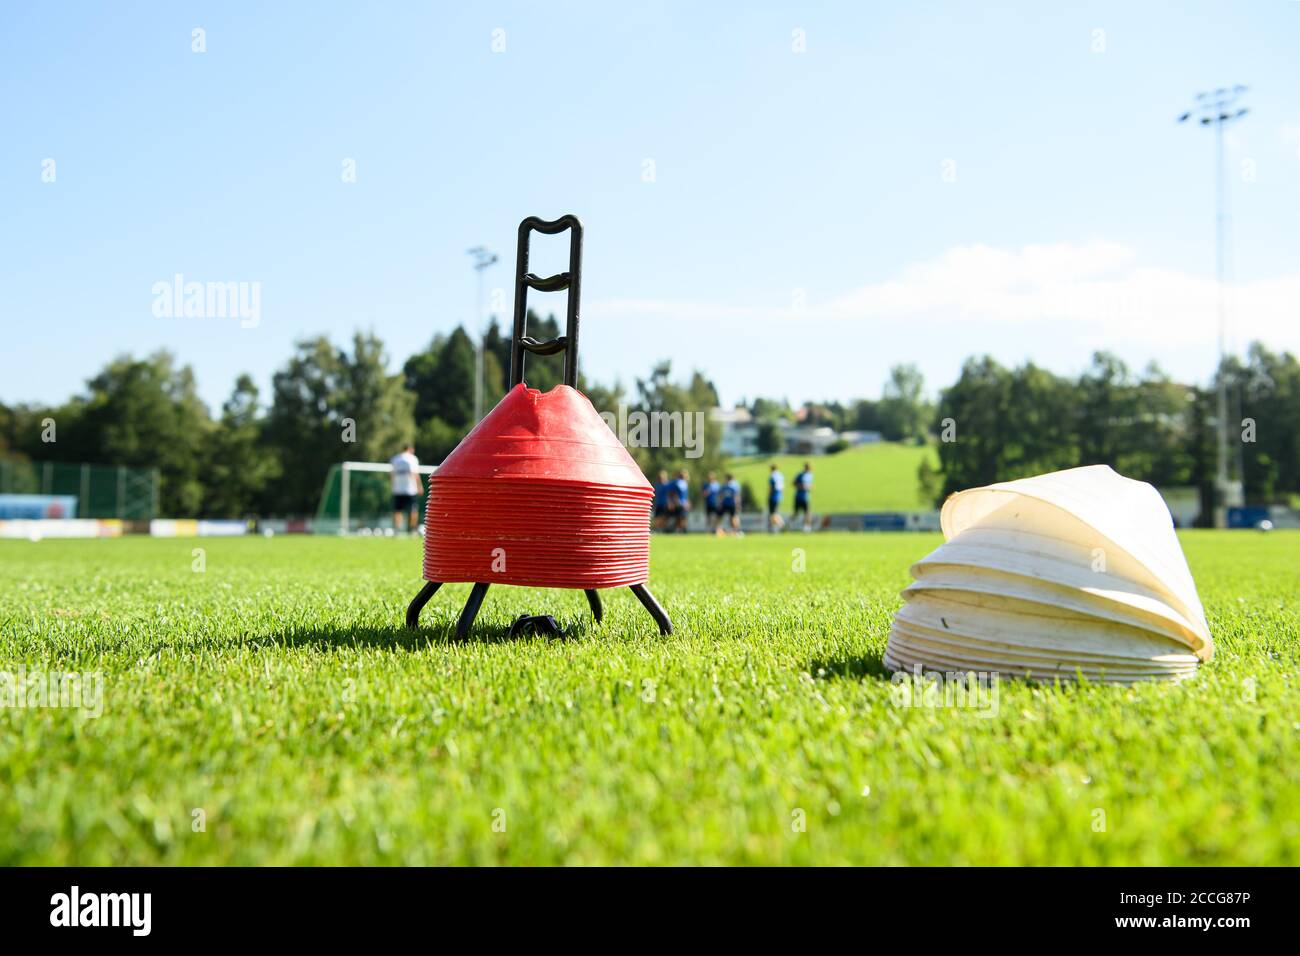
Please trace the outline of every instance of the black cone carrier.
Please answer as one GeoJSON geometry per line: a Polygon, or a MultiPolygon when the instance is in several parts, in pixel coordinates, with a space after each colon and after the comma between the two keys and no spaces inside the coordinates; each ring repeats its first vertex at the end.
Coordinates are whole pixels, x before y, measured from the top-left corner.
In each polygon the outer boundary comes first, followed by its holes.
{"type": "MultiPolygon", "coordinates": [[[[472,582],[474,587],[456,626],[456,637],[466,637],[491,583],[584,590],[597,622],[603,618],[598,589],[629,586],[666,634],[673,628],[666,614],[646,588],[649,559],[649,522],[654,490],[584,394],[576,390],[582,226],[576,216],[568,215],[554,221],[526,218],[519,227],[509,390],[499,404],[465,437],[430,478],[426,515],[423,575],[427,583],[407,608],[407,626],[416,628],[421,609],[444,582],[472,582]],[[526,336],[527,289],[547,291],[569,290],[566,335],[543,343],[526,336]],[[569,270],[542,279],[527,272],[531,232],[554,234],[570,231],[569,270]],[[524,353],[549,355],[564,351],[564,383],[544,393],[523,383],[524,353]]],[[[521,617],[511,630],[555,631],[553,617],[521,617]]]]}

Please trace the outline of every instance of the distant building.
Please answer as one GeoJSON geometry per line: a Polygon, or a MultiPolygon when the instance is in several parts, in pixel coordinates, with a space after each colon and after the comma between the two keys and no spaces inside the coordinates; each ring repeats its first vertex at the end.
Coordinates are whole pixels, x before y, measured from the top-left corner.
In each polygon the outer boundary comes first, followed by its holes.
{"type": "MultiPolygon", "coordinates": [[[[813,426],[781,419],[778,424],[781,432],[783,453],[795,455],[824,455],[831,445],[841,439],[852,446],[882,441],[881,433],[874,431],[847,431],[839,433],[828,426],[813,426]]],[[[748,410],[742,407],[730,409],[716,408],[710,410],[709,419],[721,427],[721,450],[724,457],[746,457],[761,454],[758,446],[759,424],[748,410]]]]}
{"type": "Polygon", "coordinates": [[[818,455],[825,454],[827,450],[838,438],[837,432],[827,426],[796,426],[782,429],[786,453],[798,455],[818,455]]]}
{"type": "Polygon", "coordinates": [[[742,407],[732,409],[712,408],[709,414],[711,421],[721,426],[721,449],[723,456],[728,458],[758,455],[758,425],[748,410],[742,407]]]}

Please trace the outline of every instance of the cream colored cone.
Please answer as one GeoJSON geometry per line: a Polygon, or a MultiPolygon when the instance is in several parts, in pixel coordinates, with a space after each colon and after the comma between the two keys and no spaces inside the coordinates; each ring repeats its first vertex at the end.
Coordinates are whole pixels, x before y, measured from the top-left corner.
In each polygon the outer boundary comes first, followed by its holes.
{"type": "Polygon", "coordinates": [[[959,492],[945,502],[940,519],[947,543],[911,567],[914,583],[901,593],[906,603],[896,615],[884,661],[889,668],[995,672],[1041,679],[1076,678],[1120,683],[1185,679],[1213,655],[1213,644],[1201,605],[1163,500],[1151,485],[1124,478],[1106,466],[1090,466],[959,492]]]}

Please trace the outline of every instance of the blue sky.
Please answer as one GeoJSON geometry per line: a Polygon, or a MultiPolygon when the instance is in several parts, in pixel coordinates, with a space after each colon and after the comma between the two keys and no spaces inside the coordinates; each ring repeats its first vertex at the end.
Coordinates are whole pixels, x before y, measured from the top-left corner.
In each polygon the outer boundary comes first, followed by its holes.
{"type": "MultiPolygon", "coordinates": [[[[1213,135],[1173,122],[1198,90],[1243,82],[1252,113],[1230,133],[1228,168],[1234,220],[1234,343],[1256,338],[1300,350],[1300,56],[1300,2],[1148,3],[847,3],[833,4],[429,4],[5,4],[0,10],[0,279],[5,299],[0,401],[59,401],[114,355],[168,348],[195,368],[203,396],[215,410],[242,370],[265,386],[298,337],[373,329],[387,342],[394,369],[434,334],[474,320],[475,286],[467,248],[484,243],[502,255],[485,277],[510,309],[515,229],[522,216],[578,213],[585,221],[583,370],[597,379],[629,382],[661,357],[711,374],[726,401],[762,393],[800,399],[875,395],[891,363],[918,362],[933,389],[950,382],[971,352],[1076,372],[1098,346],[1202,380],[1213,366],[1213,135]],[[261,283],[259,319],[157,317],[153,287],[179,273],[188,281],[261,283]],[[203,29],[206,52],[192,52],[194,28],[203,29]]],[[[558,271],[564,249],[538,243],[534,271],[558,271]]],[[[563,297],[535,295],[535,305],[563,310],[563,297]]]]}

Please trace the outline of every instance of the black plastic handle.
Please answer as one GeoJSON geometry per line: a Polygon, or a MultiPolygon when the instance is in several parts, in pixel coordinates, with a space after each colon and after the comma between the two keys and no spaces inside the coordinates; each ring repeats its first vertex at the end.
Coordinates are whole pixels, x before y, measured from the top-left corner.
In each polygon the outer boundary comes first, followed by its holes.
{"type": "Polygon", "coordinates": [[[569,214],[552,221],[529,216],[520,223],[518,233],[514,318],[511,347],[509,388],[523,382],[524,354],[550,355],[564,351],[564,384],[577,387],[577,356],[583,227],[577,216],[569,214]],[[527,336],[527,293],[529,288],[542,292],[568,290],[566,334],[556,339],[540,341],[527,336]],[[557,234],[570,229],[570,248],[569,267],[567,271],[543,278],[528,272],[530,238],[533,231],[548,235],[557,234]]]}

